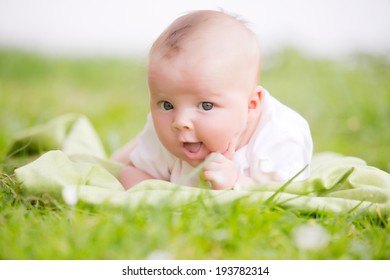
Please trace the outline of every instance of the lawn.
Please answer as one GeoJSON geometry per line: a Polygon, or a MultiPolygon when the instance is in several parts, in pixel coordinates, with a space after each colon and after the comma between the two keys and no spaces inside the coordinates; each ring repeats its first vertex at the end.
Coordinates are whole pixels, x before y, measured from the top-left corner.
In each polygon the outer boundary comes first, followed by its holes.
{"type": "MultiPolygon", "coordinates": [[[[390,259],[390,217],[347,214],[303,213],[266,205],[246,205],[244,200],[209,208],[201,203],[173,210],[166,205],[146,207],[131,211],[105,205],[96,206],[80,203],[70,207],[59,198],[46,194],[37,196],[26,193],[13,177],[12,170],[16,165],[10,163],[6,153],[14,135],[22,130],[68,112],[76,112],[86,115],[94,125],[109,155],[142,129],[148,110],[145,60],[130,58],[91,58],[77,59],[48,57],[8,50],[0,50],[0,185],[0,259],[139,259],[152,258],[193,259],[390,259]]],[[[390,62],[384,58],[362,55],[337,60],[309,58],[292,50],[264,57],[261,83],[277,98],[303,115],[308,121],[312,130],[315,152],[332,151],[366,160],[368,164],[390,172],[390,62]]]]}

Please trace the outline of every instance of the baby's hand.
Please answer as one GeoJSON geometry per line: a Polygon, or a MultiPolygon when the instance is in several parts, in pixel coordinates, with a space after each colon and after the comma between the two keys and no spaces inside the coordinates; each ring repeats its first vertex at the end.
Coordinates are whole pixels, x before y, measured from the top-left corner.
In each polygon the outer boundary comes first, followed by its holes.
{"type": "Polygon", "coordinates": [[[225,189],[233,187],[237,181],[239,176],[239,172],[235,163],[224,155],[217,153],[211,153],[206,160],[212,158],[212,159],[203,169],[203,175],[205,179],[211,183],[213,189],[225,189]]]}

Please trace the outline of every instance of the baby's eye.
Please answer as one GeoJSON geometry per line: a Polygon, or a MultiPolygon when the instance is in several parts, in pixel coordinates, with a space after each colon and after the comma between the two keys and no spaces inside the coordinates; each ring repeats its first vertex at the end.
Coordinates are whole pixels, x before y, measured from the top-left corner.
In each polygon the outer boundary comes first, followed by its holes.
{"type": "Polygon", "coordinates": [[[160,101],[160,106],[163,110],[168,111],[173,109],[174,108],[172,104],[173,103],[171,103],[167,101],[162,101],[161,103],[160,101]]]}
{"type": "Polygon", "coordinates": [[[214,106],[213,103],[209,102],[202,102],[199,104],[199,108],[204,110],[207,111],[211,110],[213,107],[214,106]]]}

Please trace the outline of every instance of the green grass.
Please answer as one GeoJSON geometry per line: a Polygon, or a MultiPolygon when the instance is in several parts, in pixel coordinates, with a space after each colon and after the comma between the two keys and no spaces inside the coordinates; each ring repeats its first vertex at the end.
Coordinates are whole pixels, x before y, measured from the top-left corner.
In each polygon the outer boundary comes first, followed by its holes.
{"type": "MultiPolygon", "coordinates": [[[[158,207],[146,207],[133,211],[103,205],[93,206],[79,203],[74,207],[67,206],[60,198],[45,194],[37,196],[26,193],[9,172],[13,167],[5,158],[0,168],[0,259],[145,259],[159,252],[168,258],[181,259],[390,259],[390,217],[372,217],[361,215],[319,213],[315,215],[277,208],[265,205],[247,205],[242,201],[208,208],[201,203],[178,209],[172,209],[165,204],[158,207]],[[304,225],[320,226],[329,241],[322,247],[306,249],[299,246],[293,234],[304,225]]],[[[148,109],[145,61],[133,59],[113,59],[105,58],[83,59],[48,58],[36,55],[2,50],[0,56],[0,158],[4,158],[13,136],[19,131],[67,112],[78,112],[88,116],[99,133],[109,154],[142,129],[148,109]]],[[[279,54],[265,57],[261,83],[276,97],[302,114],[310,122],[316,152],[328,150],[363,158],[370,164],[390,173],[390,68],[388,63],[380,57],[360,56],[338,61],[311,59],[289,50],[279,54]]]]}

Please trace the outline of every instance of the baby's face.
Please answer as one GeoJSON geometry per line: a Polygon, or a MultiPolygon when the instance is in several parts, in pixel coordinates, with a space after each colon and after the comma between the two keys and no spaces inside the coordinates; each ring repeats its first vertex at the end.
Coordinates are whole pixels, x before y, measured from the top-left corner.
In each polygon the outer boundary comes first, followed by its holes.
{"type": "Polygon", "coordinates": [[[155,63],[149,72],[150,106],[153,120],[158,137],[167,150],[177,157],[187,162],[192,166],[196,166],[200,163],[212,152],[225,152],[233,146],[235,150],[242,146],[242,135],[247,125],[248,111],[248,100],[252,87],[240,82],[240,73],[232,76],[231,69],[217,65],[203,64],[198,66],[185,60],[177,60],[175,61],[162,61],[155,63]]]}

